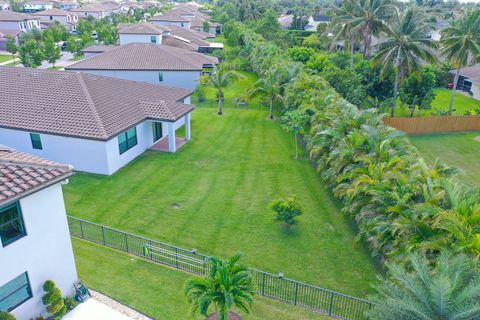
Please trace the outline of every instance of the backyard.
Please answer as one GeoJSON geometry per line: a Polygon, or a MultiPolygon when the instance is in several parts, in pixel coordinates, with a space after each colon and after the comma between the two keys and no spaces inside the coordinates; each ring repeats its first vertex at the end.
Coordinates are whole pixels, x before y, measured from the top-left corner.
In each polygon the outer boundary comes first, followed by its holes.
{"type": "Polygon", "coordinates": [[[478,131],[473,133],[460,133],[442,134],[415,136],[409,138],[418,149],[421,155],[431,164],[435,162],[437,158],[441,159],[447,164],[462,170],[462,172],[459,176],[459,180],[471,185],[480,186],[480,164],[478,156],[480,148],[480,142],[474,139],[480,136],[478,131]]]}
{"type": "MultiPolygon", "coordinates": [[[[371,287],[378,271],[372,259],[360,243],[355,242],[355,232],[348,218],[342,215],[305,155],[298,161],[294,160],[294,140],[292,135],[283,131],[277,121],[267,120],[267,111],[227,109],[224,116],[217,116],[213,109],[199,108],[192,115],[192,141],[174,154],[147,152],[110,177],[83,173],[77,173],[65,187],[66,206],[69,214],[119,229],[188,248],[194,248],[205,254],[226,257],[240,251],[246,254],[245,262],[252,266],[274,273],[282,272],[290,278],[364,298],[373,291],[371,287]],[[295,193],[305,210],[297,226],[287,229],[274,220],[274,216],[268,206],[275,199],[290,196],[295,193]]],[[[130,272],[117,275],[128,280],[130,272]]],[[[123,281],[110,281],[112,285],[123,281]]],[[[143,283],[137,282],[140,290],[143,283]]]]}
{"type": "MultiPolygon", "coordinates": [[[[123,303],[128,305],[156,319],[201,319],[203,318],[191,316],[190,307],[183,293],[183,286],[187,278],[192,276],[182,272],[164,267],[109,249],[104,248],[97,245],[74,239],[73,243],[77,267],[79,275],[89,287],[108,295],[123,303]]],[[[328,318],[312,312],[280,302],[262,297],[256,297],[253,309],[250,315],[244,317],[245,320],[264,319],[286,320],[291,319],[305,320],[310,319],[326,319],[328,318]]]]}

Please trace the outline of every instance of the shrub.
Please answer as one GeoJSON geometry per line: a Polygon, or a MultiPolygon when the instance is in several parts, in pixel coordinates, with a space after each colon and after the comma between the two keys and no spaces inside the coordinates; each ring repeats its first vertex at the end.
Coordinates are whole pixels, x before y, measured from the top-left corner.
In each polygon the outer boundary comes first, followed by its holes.
{"type": "Polygon", "coordinates": [[[299,203],[298,203],[296,195],[292,195],[290,198],[284,199],[280,199],[275,201],[270,204],[270,208],[275,212],[276,212],[276,216],[275,220],[280,221],[285,223],[289,226],[295,225],[298,222],[294,219],[303,213],[303,209],[299,203]]]}
{"type": "Polygon", "coordinates": [[[71,297],[65,297],[64,299],[64,303],[68,311],[72,310],[78,305],[77,301],[76,301],[71,297]]]}
{"type": "Polygon", "coordinates": [[[42,302],[46,307],[47,311],[52,315],[52,319],[59,319],[65,315],[67,309],[64,303],[61,293],[60,289],[58,289],[53,281],[48,280],[44,283],[43,288],[46,293],[42,298],[42,302]]]}
{"type": "Polygon", "coordinates": [[[15,316],[14,316],[11,314],[7,312],[4,312],[0,311],[0,320],[16,320],[15,316]]]}

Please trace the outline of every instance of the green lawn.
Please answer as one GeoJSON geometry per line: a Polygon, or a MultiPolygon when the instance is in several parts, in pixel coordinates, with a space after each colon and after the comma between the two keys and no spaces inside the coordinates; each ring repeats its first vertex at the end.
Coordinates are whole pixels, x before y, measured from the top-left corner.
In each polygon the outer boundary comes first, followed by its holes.
{"type": "Polygon", "coordinates": [[[462,169],[462,173],[459,177],[460,180],[471,185],[475,185],[480,186],[480,163],[479,159],[480,151],[480,142],[474,140],[475,137],[480,136],[480,131],[473,133],[461,133],[443,134],[414,136],[410,137],[411,141],[418,149],[421,155],[430,163],[434,163],[437,158],[439,158],[449,165],[462,169]]]}
{"type": "Polygon", "coordinates": [[[54,66],[56,67],[51,66],[53,67],[48,67],[48,70],[59,70],[65,68],[62,66],[54,66]]]}
{"type": "Polygon", "coordinates": [[[83,59],[84,57],[84,56],[82,53],[81,55],[75,56],[69,59],[68,61],[78,61],[83,59]]]}
{"type": "MultiPolygon", "coordinates": [[[[448,111],[450,101],[451,97],[451,90],[443,88],[435,88],[434,91],[436,95],[431,105],[431,110],[423,110],[419,112],[418,109],[415,113],[415,116],[426,116],[431,115],[433,111],[439,110],[448,111]]],[[[471,111],[469,110],[480,108],[480,101],[472,98],[462,93],[457,91],[454,101],[453,109],[455,109],[454,114],[459,115],[464,115],[466,111],[471,111]]],[[[410,116],[410,113],[408,109],[404,107],[400,107],[398,110],[397,116],[410,116]]]]}
{"type": "MultiPolygon", "coordinates": [[[[183,283],[191,276],[185,273],[145,261],[113,250],[101,247],[97,245],[74,239],[73,241],[75,256],[79,277],[85,281],[86,285],[136,309],[156,319],[203,319],[198,316],[192,316],[189,305],[183,293],[183,283]]],[[[264,319],[280,320],[295,319],[301,320],[314,319],[328,319],[326,317],[270,299],[256,296],[252,314],[244,317],[245,320],[264,319]]]]}
{"type": "Polygon", "coordinates": [[[78,173],[65,188],[66,205],[69,214],[130,232],[188,248],[196,248],[202,253],[226,257],[240,251],[246,254],[246,262],[251,266],[275,273],[282,272],[288,277],[364,298],[372,290],[370,286],[375,280],[376,268],[367,251],[354,241],[355,234],[348,219],[341,214],[312,166],[303,154],[299,161],[294,161],[294,140],[292,135],[283,131],[277,122],[268,120],[266,111],[227,109],[224,116],[216,116],[214,109],[196,109],[192,116],[192,140],[175,154],[147,152],[110,177],[83,173],[78,173]],[[306,211],[299,219],[299,225],[288,231],[275,222],[268,206],[273,200],[290,195],[296,193],[306,211]]]}
{"type": "Polygon", "coordinates": [[[0,55],[0,63],[8,61],[13,60],[12,57],[13,56],[9,54],[7,55],[2,55],[4,54],[0,55]]]}

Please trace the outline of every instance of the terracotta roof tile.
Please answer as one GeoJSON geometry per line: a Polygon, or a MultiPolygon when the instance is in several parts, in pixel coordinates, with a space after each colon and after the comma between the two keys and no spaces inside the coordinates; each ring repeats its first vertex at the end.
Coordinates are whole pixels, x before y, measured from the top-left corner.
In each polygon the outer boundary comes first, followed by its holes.
{"type": "Polygon", "coordinates": [[[120,23],[118,26],[118,33],[121,34],[138,34],[157,35],[161,35],[164,31],[168,30],[166,28],[152,23],[120,23]]]}
{"type": "Polygon", "coordinates": [[[38,19],[30,15],[23,13],[16,12],[8,10],[3,10],[1,11],[0,12],[0,21],[21,21],[38,19]]]}

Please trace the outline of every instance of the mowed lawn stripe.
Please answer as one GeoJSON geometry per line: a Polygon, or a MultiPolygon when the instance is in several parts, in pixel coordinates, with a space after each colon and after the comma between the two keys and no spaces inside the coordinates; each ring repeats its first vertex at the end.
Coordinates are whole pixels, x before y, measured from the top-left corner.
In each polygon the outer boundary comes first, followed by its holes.
{"type": "Polygon", "coordinates": [[[348,219],[341,214],[304,152],[298,162],[294,158],[294,140],[292,135],[282,130],[277,120],[267,120],[268,112],[253,110],[226,110],[223,116],[216,115],[214,110],[198,108],[192,116],[192,141],[174,154],[147,152],[110,177],[78,173],[65,188],[66,205],[70,214],[116,228],[187,248],[195,248],[204,254],[226,257],[240,251],[246,254],[245,260],[249,265],[274,273],[283,272],[286,277],[362,297],[373,291],[371,287],[377,272],[374,262],[361,244],[355,244],[355,234],[348,219]],[[297,226],[289,230],[274,221],[274,214],[267,206],[274,200],[296,194],[305,211],[297,226]]]}

